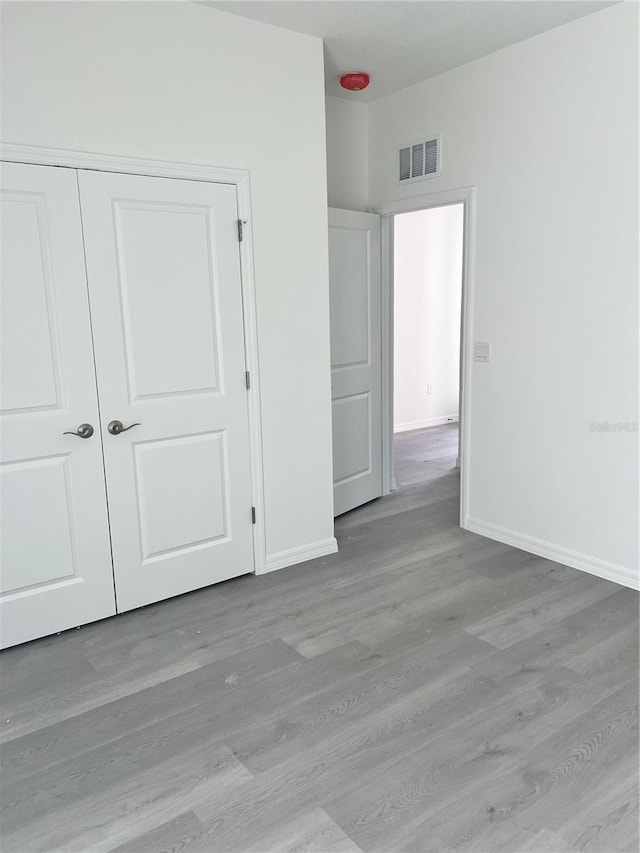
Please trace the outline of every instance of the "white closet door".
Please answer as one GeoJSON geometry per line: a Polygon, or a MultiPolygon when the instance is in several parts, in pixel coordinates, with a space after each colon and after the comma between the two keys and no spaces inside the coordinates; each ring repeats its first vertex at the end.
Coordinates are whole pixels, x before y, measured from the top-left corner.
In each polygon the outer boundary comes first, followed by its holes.
{"type": "Polygon", "coordinates": [[[84,171],[79,176],[86,255],[104,443],[105,464],[118,611],[126,610],[252,571],[253,559],[248,418],[236,194],[234,186],[84,171]],[[119,420],[126,431],[111,435],[108,424],[119,420]]]}
{"type": "Polygon", "coordinates": [[[1,484],[0,617],[2,648],[114,614],[115,609],[99,422],[76,175],[75,170],[16,164],[1,164],[1,345],[2,367],[0,379],[1,439],[1,484]],[[89,423],[95,432],[86,439],[70,433],[89,423]]]}
{"type": "Polygon", "coordinates": [[[334,512],[336,516],[382,495],[381,331],[380,217],[375,214],[329,208],[329,253],[333,442],[334,512]]]}

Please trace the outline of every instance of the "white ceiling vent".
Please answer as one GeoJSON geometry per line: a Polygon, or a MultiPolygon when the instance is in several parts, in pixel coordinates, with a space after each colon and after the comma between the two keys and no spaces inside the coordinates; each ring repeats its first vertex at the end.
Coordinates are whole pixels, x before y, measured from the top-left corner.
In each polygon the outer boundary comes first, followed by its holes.
{"type": "Polygon", "coordinates": [[[440,172],[440,140],[438,136],[428,140],[409,144],[400,148],[398,154],[398,182],[403,183],[437,176],[440,172]]]}

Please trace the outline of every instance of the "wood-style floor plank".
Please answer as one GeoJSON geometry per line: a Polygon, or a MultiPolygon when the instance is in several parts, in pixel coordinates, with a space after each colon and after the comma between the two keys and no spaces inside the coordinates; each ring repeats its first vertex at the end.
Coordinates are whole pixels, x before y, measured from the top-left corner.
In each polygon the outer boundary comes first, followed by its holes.
{"type": "Polygon", "coordinates": [[[457,427],[449,425],[396,436],[396,493],[341,516],[335,524],[340,553],[262,577],[247,576],[11,650],[1,654],[0,838],[3,852],[126,853],[197,851],[207,853],[367,853],[475,851],[482,853],[624,853],[638,850],[638,595],[632,591],[458,528],[457,427]]]}
{"type": "Polygon", "coordinates": [[[113,849],[112,853],[176,853],[181,850],[186,850],[191,841],[203,834],[205,829],[192,810],[164,823],[150,831],[127,842],[113,849]]]}

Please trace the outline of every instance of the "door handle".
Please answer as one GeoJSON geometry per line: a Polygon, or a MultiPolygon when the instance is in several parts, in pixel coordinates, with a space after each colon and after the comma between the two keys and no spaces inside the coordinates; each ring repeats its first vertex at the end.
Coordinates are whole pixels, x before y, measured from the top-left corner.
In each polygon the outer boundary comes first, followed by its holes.
{"type": "Polygon", "coordinates": [[[126,427],[124,427],[121,421],[117,420],[112,420],[107,427],[109,433],[113,435],[118,435],[136,426],[141,425],[140,423],[134,423],[126,427]]]}
{"type": "Polygon", "coordinates": [[[83,423],[78,426],[77,431],[66,431],[62,434],[68,434],[77,436],[83,439],[87,439],[91,437],[94,433],[94,429],[92,425],[87,423],[83,423]]]}

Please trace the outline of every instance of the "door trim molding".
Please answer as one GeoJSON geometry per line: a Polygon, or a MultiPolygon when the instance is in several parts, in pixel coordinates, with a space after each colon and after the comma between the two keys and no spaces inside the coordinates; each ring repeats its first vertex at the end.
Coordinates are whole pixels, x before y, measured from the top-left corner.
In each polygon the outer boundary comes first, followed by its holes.
{"type": "Polygon", "coordinates": [[[239,243],[245,338],[245,355],[247,367],[251,375],[251,387],[247,392],[248,405],[252,503],[256,510],[256,520],[253,526],[254,574],[261,574],[267,571],[261,419],[261,405],[255,284],[254,268],[250,176],[249,170],[197,164],[34,146],[0,143],[0,161],[118,173],[235,185],[236,189],[238,216],[244,222],[243,241],[239,243]]]}
{"type": "Polygon", "coordinates": [[[383,484],[384,494],[388,494],[392,489],[394,483],[392,456],[393,427],[393,217],[398,214],[463,203],[464,213],[461,319],[461,362],[459,463],[460,469],[460,526],[466,529],[469,512],[469,476],[470,426],[473,337],[472,333],[474,252],[476,188],[468,186],[411,197],[377,206],[374,210],[381,215],[382,267],[382,318],[383,350],[382,354],[383,396],[382,404],[383,420],[383,484]]]}
{"type": "Polygon", "coordinates": [[[394,310],[393,287],[394,254],[393,215],[381,215],[380,221],[381,237],[381,330],[382,426],[382,483],[383,497],[398,489],[393,468],[393,440],[394,430],[393,407],[394,381],[393,369],[394,337],[394,310]]]}
{"type": "Polygon", "coordinates": [[[237,185],[249,177],[249,170],[221,167],[205,164],[195,164],[90,152],[6,143],[0,142],[0,158],[6,161],[63,167],[78,169],[84,169],[200,181],[231,184],[237,185]]]}

